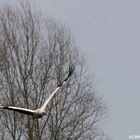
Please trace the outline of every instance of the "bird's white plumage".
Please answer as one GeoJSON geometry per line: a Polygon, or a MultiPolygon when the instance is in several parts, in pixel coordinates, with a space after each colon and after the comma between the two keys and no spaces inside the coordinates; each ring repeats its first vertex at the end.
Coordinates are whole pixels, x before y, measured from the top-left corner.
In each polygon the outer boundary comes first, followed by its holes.
{"type": "Polygon", "coordinates": [[[48,97],[50,98],[47,98],[47,99],[44,104],[43,104],[41,108],[42,110],[43,111],[44,111],[46,107],[49,102],[54,96],[60,88],[61,87],[57,87],[53,93],[48,97]]]}
{"type": "Polygon", "coordinates": [[[45,113],[45,109],[47,105],[57,92],[60,88],[61,87],[57,87],[54,91],[49,97],[48,99],[47,97],[47,99],[41,107],[34,110],[25,108],[18,107],[12,106],[2,106],[1,104],[0,108],[8,110],[12,110],[18,112],[29,115],[31,115],[35,118],[39,118],[43,116],[45,113]]]}
{"type": "Polygon", "coordinates": [[[0,108],[4,108],[2,109],[8,108],[10,111],[10,109],[13,110],[18,110],[25,111],[33,113],[36,111],[34,110],[29,109],[18,107],[10,106],[4,107],[6,106],[0,106],[0,108]]]}
{"type": "Polygon", "coordinates": [[[47,97],[47,99],[41,107],[34,110],[25,108],[10,106],[2,106],[1,104],[0,108],[8,110],[12,110],[18,112],[29,115],[31,115],[35,118],[39,118],[43,116],[45,113],[45,109],[50,100],[51,100],[60,88],[61,87],[57,87],[54,91],[49,97],[48,99],[47,97]]]}
{"type": "Polygon", "coordinates": [[[62,85],[64,85],[69,78],[72,74],[74,70],[74,67],[72,66],[70,67],[69,68],[69,73],[66,79],[57,87],[49,97],[48,99],[47,97],[47,99],[41,107],[34,110],[25,108],[18,107],[12,106],[4,106],[0,105],[0,108],[8,110],[12,110],[18,112],[29,115],[31,115],[35,118],[41,118],[45,113],[45,109],[48,104],[51,100],[56,94],[58,90],[59,90],[62,85]]]}

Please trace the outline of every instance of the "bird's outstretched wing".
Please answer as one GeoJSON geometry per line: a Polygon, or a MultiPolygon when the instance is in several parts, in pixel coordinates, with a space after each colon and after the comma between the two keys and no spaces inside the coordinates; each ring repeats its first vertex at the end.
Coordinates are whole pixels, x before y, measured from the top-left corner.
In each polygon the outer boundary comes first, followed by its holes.
{"type": "MultiPolygon", "coordinates": [[[[72,65],[70,66],[69,67],[69,71],[68,75],[63,81],[63,82],[59,85],[58,86],[54,91],[45,102],[41,108],[38,109],[42,112],[45,111],[46,106],[49,102],[54,96],[63,84],[67,83],[66,82],[73,73],[75,69],[76,68],[72,65]]],[[[36,112],[36,110],[34,110],[23,108],[11,106],[4,106],[0,105],[0,108],[7,110],[11,110],[25,114],[30,115],[34,115],[36,112]]]]}
{"type": "Polygon", "coordinates": [[[43,110],[45,110],[46,107],[49,102],[54,96],[60,88],[63,84],[64,85],[69,78],[73,73],[75,71],[75,67],[76,66],[72,65],[70,66],[69,67],[69,71],[68,75],[58,86],[49,97],[45,102],[41,108],[43,110]]]}
{"type": "Polygon", "coordinates": [[[32,115],[36,112],[35,111],[30,109],[23,108],[10,106],[0,106],[0,108],[7,110],[11,110],[25,114],[32,115]]]}

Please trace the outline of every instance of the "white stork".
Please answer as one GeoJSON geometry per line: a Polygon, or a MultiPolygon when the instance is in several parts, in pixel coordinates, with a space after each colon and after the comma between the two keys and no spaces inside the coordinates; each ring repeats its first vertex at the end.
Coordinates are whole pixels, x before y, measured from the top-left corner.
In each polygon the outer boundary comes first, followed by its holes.
{"type": "Polygon", "coordinates": [[[69,66],[69,73],[67,77],[67,79],[66,77],[64,81],[63,79],[63,82],[58,85],[58,86],[44,103],[41,107],[33,110],[31,109],[24,108],[12,106],[5,106],[1,105],[0,108],[7,110],[11,110],[22,113],[22,114],[26,114],[32,116],[34,118],[40,118],[46,114],[46,113],[45,109],[48,104],[55,95],[62,85],[64,85],[69,78],[73,73],[75,69],[74,66],[69,66]]]}

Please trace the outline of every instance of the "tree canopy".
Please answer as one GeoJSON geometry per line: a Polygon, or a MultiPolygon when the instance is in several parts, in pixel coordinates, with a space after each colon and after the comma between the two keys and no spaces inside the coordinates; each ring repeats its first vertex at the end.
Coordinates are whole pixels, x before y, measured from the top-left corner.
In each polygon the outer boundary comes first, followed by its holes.
{"type": "Polygon", "coordinates": [[[22,140],[26,139],[35,140],[92,140],[100,139],[100,132],[99,125],[102,119],[104,119],[107,111],[104,103],[101,97],[94,92],[94,84],[90,77],[85,61],[79,52],[67,26],[52,18],[42,16],[39,12],[33,11],[29,4],[22,4],[20,8],[13,8],[10,6],[5,6],[0,8],[0,90],[0,104],[9,105],[34,109],[41,106],[46,99],[58,85],[66,76],[69,65],[74,65],[76,69],[74,73],[68,82],[59,92],[52,101],[46,108],[47,115],[40,119],[31,119],[33,118],[16,112],[0,110],[0,121],[1,139],[5,140],[9,139],[16,140],[22,140]]]}

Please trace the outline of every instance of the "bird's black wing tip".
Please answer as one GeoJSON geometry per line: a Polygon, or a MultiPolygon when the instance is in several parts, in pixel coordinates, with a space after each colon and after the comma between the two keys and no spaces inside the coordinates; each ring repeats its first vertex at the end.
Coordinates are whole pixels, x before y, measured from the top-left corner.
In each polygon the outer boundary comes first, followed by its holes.
{"type": "Polygon", "coordinates": [[[75,70],[75,65],[71,64],[73,65],[69,65],[69,72],[68,77],[70,77],[73,73],[75,70]]]}
{"type": "Polygon", "coordinates": [[[64,81],[67,81],[69,77],[73,74],[75,70],[75,66],[73,65],[69,65],[69,72],[67,77],[66,77],[64,81]]]}
{"type": "Polygon", "coordinates": [[[71,64],[70,66],[69,64],[69,71],[68,69],[69,73],[68,71],[68,76],[66,77],[62,83],[58,84],[58,87],[61,87],[62,84],[68,80],[71,75],[72,75],[75,70],[75,65],[71,64]]]}

